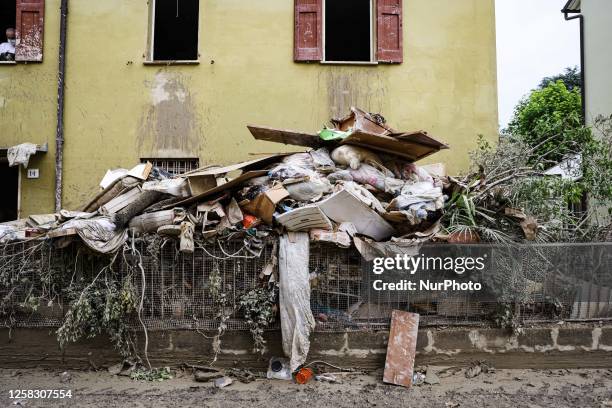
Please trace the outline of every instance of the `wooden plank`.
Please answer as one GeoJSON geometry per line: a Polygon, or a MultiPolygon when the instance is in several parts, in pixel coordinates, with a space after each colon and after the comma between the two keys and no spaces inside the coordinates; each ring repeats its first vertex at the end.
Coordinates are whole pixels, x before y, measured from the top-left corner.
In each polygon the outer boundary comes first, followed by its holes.
{"type": "Polygon", "coordinates": [[[416,161],[439,151],[440,149],[447,148],[446,145],[436,141],[432,137],[426,144],[419,140],[412,140],[407,137],[400,139],[391,136],[372,134],[361,131],[356,131],[339,143],[359,146],[373,150],[382,152],[406,158],[411,161],[416,161]],[[431,146],[431,140],[439,144],[436,146],[431,146]]]}
{"type": "Polygon", "coordinates": [[[238,186],[242,183],[253,178],[263,176],[267,174],[267,170],[257,170],[253,171],[248,171],[242,174],[238,177],[229,181],[226,183],[213,188],[200,194],[196,196],[191,197],[181,201],[164,206],[160,209],[164,209],[173,208],[179,206],[186,206],[186,205],[202,201],[204,199],[215,194],[220,193],[238,186]]]}
{"type": "Polygon", "coordinates": [[[69,236],[76,235],[77,233],[77,229],[75,228],[68,228],[64,229],[59,229],[53,230],[48,232],[46,236],[49,238],[55,238],[69,236]]]}
{"type": "Polygon", "coordinates": [[[291,130],[286,130],[260,126],[248,125],[247,127],[255,139],[273,142],[306,147],[317,148],[321,146],[323,142],[318,135],[291,130]]]}
{"type": "Polygon", "coordinates": [[[411,387],[413,375],[418,331],[419,318],[418,314],[397,310],[392,311],[391,328],[388,343],[383,380],[383,382],[407,387],[411,387]]]}
{"type": "Polygon", "coordinates": [[[278,162],[284,157],[295,153],[276,153],[252,160],[224,166],[211,165],[187,172],[181,175],[190,177],[195,176],[220,175],[239,170],[245,171],[252,170],[259,170],[272,163],[278,162]]]}

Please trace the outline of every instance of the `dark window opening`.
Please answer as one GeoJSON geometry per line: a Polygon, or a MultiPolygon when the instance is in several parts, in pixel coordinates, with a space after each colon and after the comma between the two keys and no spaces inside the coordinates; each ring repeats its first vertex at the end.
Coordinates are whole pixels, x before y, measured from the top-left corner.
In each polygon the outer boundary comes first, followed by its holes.
{"type": "Polygon", "coordinates": [[[199,158],[180,158],[176,159],[156,158],[141,158],[141,163],[151,162],[153,166],[158,168],[172,175],[179,175],[189,171],[195,170],[199,168],[199,158]]]}
{"type": "Polygon", "coordinates": [[[160,61],[193,60],[198,60],[198,33],[199,11],[199,0],[155,0],[154,19],[153,46],[153,60],[160,61]]]}
{"type": "Polygon", "coordinates": [[[18,216],[18,190],[19,170],[19,166],[9,167],[5,156],[0,159],[0,180],[2,180],[3,188],[3,194],[0,195],[0,222],[16,220],[18,216]]]}
{"type": "MultiPolygon", "coordinates": [[[[16,1],[0,1],[0,44],[8,42],[6,34],[6,30],[9,28],[16,28],[16,1]]],[[[4,53],[4,48],[3,46],[1,51],[0,49],[0,62],[9,61],[14,61],[14,54],[9,55],[4,53]]]]}
{"type": "Polygon", "coordinates": [[[325,61],[360,61],[362,62],[371,60],[371,17],[370,12],[371,0],[325,0],[325,61]]]}

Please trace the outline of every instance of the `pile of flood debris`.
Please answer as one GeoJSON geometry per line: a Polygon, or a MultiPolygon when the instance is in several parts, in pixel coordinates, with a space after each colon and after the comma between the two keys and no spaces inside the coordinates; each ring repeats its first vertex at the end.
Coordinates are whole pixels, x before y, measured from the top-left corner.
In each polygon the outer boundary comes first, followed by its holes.
{"type": "Polygon", "coordinates": [[[288,358],[287,371],[294,374],[305,363],[309,348],[309,336],[315,325],[310,303],[309,245],[311,241],[326,242],[347,248],[354,245],[366,259],[399,247],[445,237],[439,234],[448,181],[443,164],[419,166],[414,162],[448,147],[422,131],[409,133],[392,130],[382,116],[353,108],[345,118],[331,120],[331,125],[315,134],[252,126],[248,127],[255,139],[294,145],[309,148],[299,152],[274,154],[227,166],[210,165],[178,175],[172,175],[146,162],[131,169],[109,169],[100,182],[100,191],[80,210],[38,215],[0,225],[0,242],[46,238],[59,247],[77,239],[98,253],[115,253],[131,241],[151,234],[179,241],[179,251],[188,254],[208,240],[244,239],[244,249],[251,257],[260,255],[267,239],[276,239],[277,254],[261,273],[262,285],[279,285],[278,297],[284,352],[288,358]]]}
{"type": "Polygon", "coordinates": [[[331,242],[348,248],[354,240],[360,251],[365,244],[394,239],[429,239],[438,232],[438,223],[445,200],[443,189],[446,179],[444,165],[417,166],[414,162],[448,147],[422,131],[410,133],[398,132],[389,127],[382,116],[370,114],[352,107],[350,114],[341,119],[333,119],[330,126],[315,134],[311,134],[254,126],[247,127],[256,139],[308,147],[308,151],[274,154],[227,166],[210,165],[179,175],[172,175],[148,163],[140,164],[130,170],[120,169],[108,170],[100,182],[101,191],[79,211],[62,210],[58,213],[35,215],[0,226],[0,238],[3,242],[22,239],[79,237],[89,248],[101,253],[113,253],[133,235],[153,233],[180,240],[180,252],[193,252],[195,240],[221,238],[241,232],[249,237],[249,249],[255,253],[262,248],[258,240],[273,233],[308,231],[311,240],[331,242]]]}

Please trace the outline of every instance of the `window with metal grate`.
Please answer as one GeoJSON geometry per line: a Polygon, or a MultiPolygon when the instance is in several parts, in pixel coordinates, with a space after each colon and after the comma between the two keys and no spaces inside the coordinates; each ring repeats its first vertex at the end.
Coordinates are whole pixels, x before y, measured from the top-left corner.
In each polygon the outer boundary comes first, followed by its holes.
{"type": "Polygon", "coordinates": [[[178,175],[199,168],[199,158],[171,158],[173,159],[165,158],[141,158],[141,163],[151,162],[153,166],[164,170],[173,175],[178,175]]]}

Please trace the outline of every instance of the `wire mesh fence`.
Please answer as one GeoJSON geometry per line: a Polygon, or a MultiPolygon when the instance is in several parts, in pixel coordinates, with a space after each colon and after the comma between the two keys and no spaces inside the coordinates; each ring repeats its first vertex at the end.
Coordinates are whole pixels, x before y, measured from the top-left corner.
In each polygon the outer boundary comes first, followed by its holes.
{"type": "MultiPolygon", "coordinates": [[[[357,250],[312,243],[310,252],[311,307],[320,331],[385,329],[389,327],[391,311],[395,309],[412,311],[421,314],[421,325],[476,325],[489,323],[503,305],[522,321],[597,320],[612,319],[612,243],[584,244],[553,244],[521,246],[504,249],[510,251],[494,268],[498,273],[484,278],[495,295],[474,292],[426,291],[410,294],[388,291],[371,291],[373,276],[357,250]]],[[[268,281],[261,274],[274,255],[274,240],[267,240],[259,257],[245,251],[243,240],[220,241],[196,247],[194,254],[181,254],[174,240],[158,241],[155,245],[145,240],[134,242],[133,251],[125,251],[109,265],[121,276],[129,276],[138,295],[143,294],[142,318],[147,328],[152,330],[183,329],[215,330],[218,326],[220,313],[230,317],[224,322],[229,330],[248,330],[239,304],[241,296],[268,281]],[[215,278],[227,298],[220,311],[212,291],[215,278]]],[[[70,291],[75,281],[88,283],[109,263],[109,258],[95,254],[74,242],[60,248],[46,241],[31,241],[3,245],[0,249],[0,324],[11,327],[59,327],[69,306],[70,291]]],[[[133,328],[139,329],[138,319],[133,316],[133,328]]],[[[277,322],[271,329],[279,328],[277,322]]]]}

